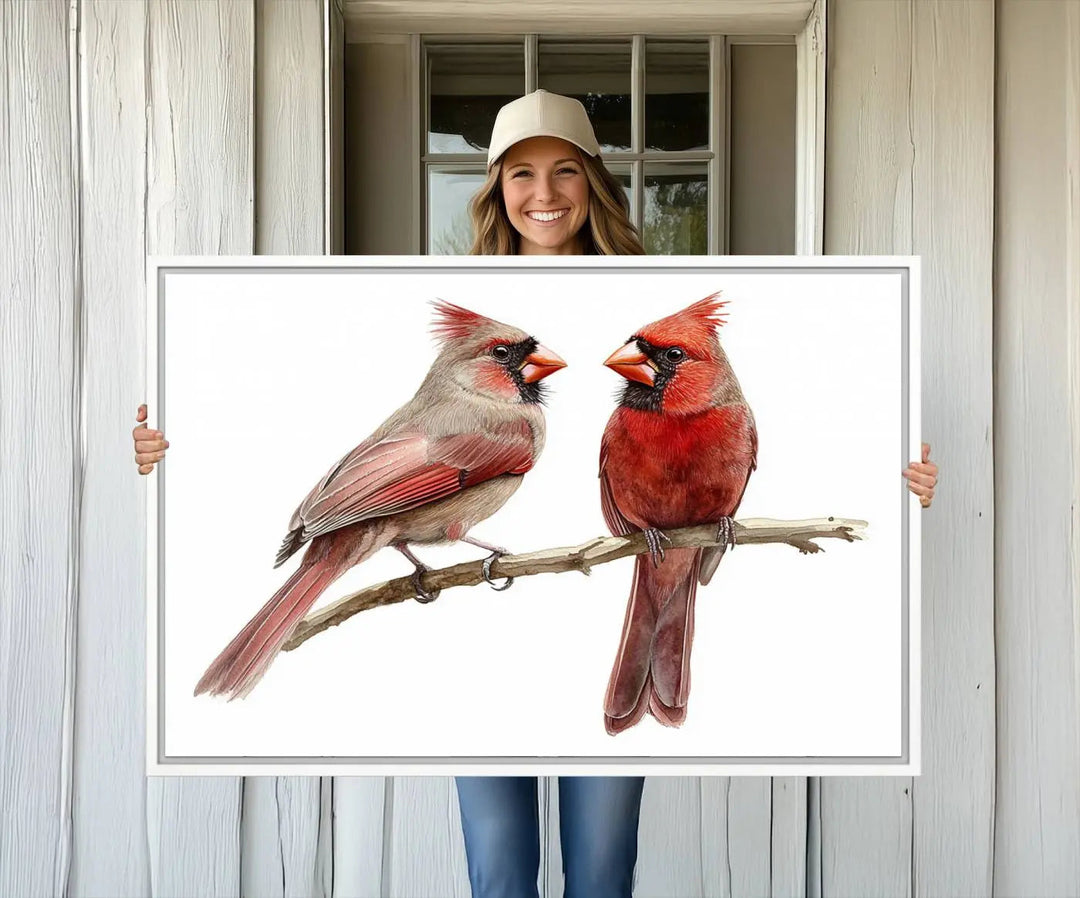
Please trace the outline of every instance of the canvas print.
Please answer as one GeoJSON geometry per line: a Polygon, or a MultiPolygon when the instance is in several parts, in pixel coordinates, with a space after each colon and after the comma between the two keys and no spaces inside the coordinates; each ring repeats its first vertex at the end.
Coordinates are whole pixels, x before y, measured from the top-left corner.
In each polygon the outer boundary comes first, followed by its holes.
{"type": "Polygon", "coordinates": [[[917,577],[917,527],[899,471],[918,438],[915,305],[911,261],[827,267],[790,259],[771,266],[578,260],[562,267],[468,260],[293,266],[167,259],[156,266],[151,340],[159,419],[173,446],[155,485],[151,517],[149,761],[163,771],[238,770],[245,765],[471,770],[513,763],[516,770],[736,768],[860,767],[911,773],[917,761],[917,577]],[[220,436],[239,430],[249,448],[227,463],[220,436]]]}

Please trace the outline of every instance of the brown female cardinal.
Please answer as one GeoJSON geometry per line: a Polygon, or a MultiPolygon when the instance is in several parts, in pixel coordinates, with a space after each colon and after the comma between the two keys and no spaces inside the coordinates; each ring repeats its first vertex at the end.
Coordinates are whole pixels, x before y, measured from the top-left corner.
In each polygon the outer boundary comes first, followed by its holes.
{"type": "Polygon", "coordinates": [[[633,582],[616,659],[605,697],[605,725],[612,736],[636,724],[648,710],[664,725],[677,726],[684,722],[690,682],[690,661],[696,585],[707,584],[734,535],[733,518],[756,464],[757,440],[754,418],[717,336],[724,304],[714,294],[681,311],[643,327],[604,363],[627,379],[619,405],[610,418],[602,440],[600,458],[601,501],[606,523],[616,536],[644,531],[650,554],[636,557],[633,582]],[[663,550],[664,530],[716,522],[720,545],[707,549],[684,548],[663,550]]]}
{"type": "Polygon", "coordinates": [[[394,546],[415,565],[414,584],[422,602],[435,598],[423,590],[419,575],[428,568],[413,556],[408,545],[462,540],[493,552],[484,563],[487,579],[491,561],[505,550],[466,536],[471,527],[495,513],[513,494],[542,451],[545,437],[541,381],[566,363],[523,331],[446,302],[436,303],[435,333],[443,345],[416,395],[328,471],[293,513],[288,532],[276,557],[275,568],[310,540],[300,566],[210,665],[194,691],[243,697],[252,689],[316,598],[338,577],[385,546],[394,546]]]}

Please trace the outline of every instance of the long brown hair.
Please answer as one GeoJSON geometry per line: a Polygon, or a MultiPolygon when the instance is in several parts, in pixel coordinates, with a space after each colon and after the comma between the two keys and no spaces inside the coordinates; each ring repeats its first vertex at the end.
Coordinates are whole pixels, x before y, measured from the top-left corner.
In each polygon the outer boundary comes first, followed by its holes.
{"type": "MultiPolygon", "coordinates": [[[[620,182],[604,165],[599,156],[593,157],[582,152],[580,156],[590,189],[587,223],[579,233],[584,239],[584,254],[611,255],[645,255],[636,227],[629,220],[629,204],[620,182]]],[[[469,213],[472,221],[474,237],[470,255],[514,255],[519,253],[519,235],[507,217],[501,189],[501,175],[505,153],[489,170],[485,183],[470,200],[469,213]]]]}

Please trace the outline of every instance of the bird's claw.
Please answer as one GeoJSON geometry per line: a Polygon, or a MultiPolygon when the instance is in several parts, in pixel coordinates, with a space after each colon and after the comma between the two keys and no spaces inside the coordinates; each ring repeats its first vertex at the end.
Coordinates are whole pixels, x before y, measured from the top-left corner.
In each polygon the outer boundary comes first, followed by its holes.
{"type": "Polygon", "coordinates": [[[662,543],[664,541],[671,543],[671,539],[659,529],[652,528],[644,531],[644,535],[654,567],[659,567],[660,562],[664,561],[665,555],[662,543]]]}
{"type": "Polygon", "coordinates": [[[483,560],[482,567],[483,578],[491,587],[494,591],[503,591],[509,588],[514,582],[514,577],[509,577],[505,578],[504,584],[496,585],[492,578],[491,572],[491,568],[494,562],[504,554],[504,552],[494,552],[483,560]]]}
{"type": "Polygon", "coordinates": [[[717,526],[716,540],[720,550],[721,557],[725,554],[728,548],[732,548],[736,545],[735,526],[734,518],[730,516],[721,517],[717,526]]]}
{"type": "Polygon", "coordinates": [[[429,603],[438,598],[441,593],[441,589],[437,589],[431,592],[425,589],[422,584],[422,575],[432,569],[424,565],[416,566],[411,579],[416,593],[415,600],[423,604],[429,603]]]}
{"type": "Polygon", "coordinates": [[[483,578],[494,591],[503,591],[507,589],[514,583],[514,577],[507,577],[502,585],[496,585],[491,576],[491,568],[493,563],[499,558],[506,553],[502,551],[495,551],[484,559],[482,565],[482,572],[483,578]]]}

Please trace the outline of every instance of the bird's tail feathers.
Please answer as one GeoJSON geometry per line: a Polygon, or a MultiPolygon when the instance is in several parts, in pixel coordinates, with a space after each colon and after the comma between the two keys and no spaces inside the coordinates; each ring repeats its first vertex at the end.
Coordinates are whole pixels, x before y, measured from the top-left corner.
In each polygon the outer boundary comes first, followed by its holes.
{"type": "Polygon", "coordinates": [[[685,720],[687,703],[690,687],[690,658],[694,627],[694,608],[702,553],[700,549],[670,550],[657,572],[663,597],[659,611],[656,629],[652,644],[650,662],[652,695],[650,699],[650,709],[660,722],[670,726],[678,726],[685,720]],[[672,567],[665,574],[664,564],[671,562],[672,567]]]}
{"type": "Polygon", "coordinates": [[[246,696],[262,677],[288,637],[318,597],[346,569],[332,558],[324,558],[317,561],[305,562],[300,566],[226,647],[210,665],[195,688],[195,696],[207,691],[212,695],[226,694],[230,699],[246,696]]]}
{"type": "Polygon", "coordinates": [[[635,725],[648,710],[663,725],[678,726],[684,722],[690,683],[689,664],[693,630],[694,601],[701,560],[700,549],[672,549],[666,551],[664,561],[656,568],[648,554],[636,557],[633,583],[618,651],[605,698],[605,727],[613,735],[635,725]]]}

